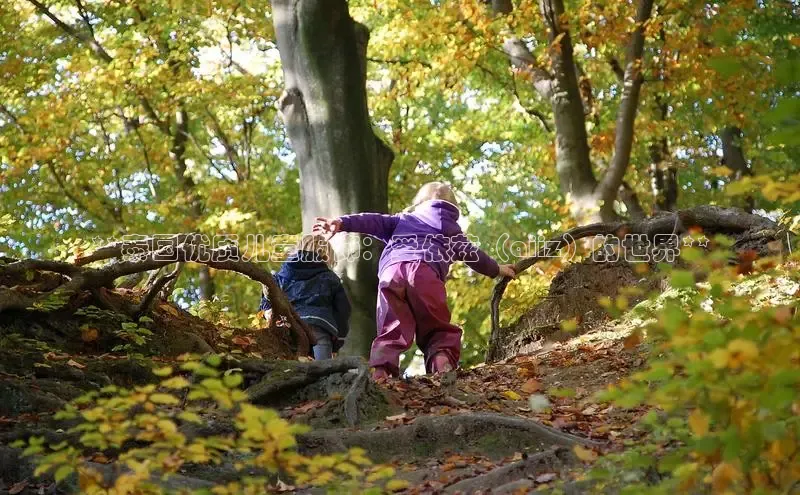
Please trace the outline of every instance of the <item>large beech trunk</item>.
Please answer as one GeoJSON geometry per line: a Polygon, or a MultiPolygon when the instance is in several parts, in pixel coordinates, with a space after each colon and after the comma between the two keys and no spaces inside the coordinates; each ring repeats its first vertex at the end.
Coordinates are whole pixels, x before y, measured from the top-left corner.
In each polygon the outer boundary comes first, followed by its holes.
{"type": "MultiPolygon", "coordinates": [[[[365,83],[368,30],[350,17],[346,0],[274,0],[272,4],[277,42],[285,79],[285,90],[280,102],[280,108],[300,172],[303,230],[309,232],[316,216],[334,216],[365,211],[386,212],[388,208],[388,172],[394,155],[374,133],[368,112],[365,83]]],[[[336,264],[353,303],[352,329],[344,353],[367,355],[370,343],[375,334],[376,270],[380,247],[369,240],[340,235],[335,238],[335,248],[342,259],[336,264]]]]}

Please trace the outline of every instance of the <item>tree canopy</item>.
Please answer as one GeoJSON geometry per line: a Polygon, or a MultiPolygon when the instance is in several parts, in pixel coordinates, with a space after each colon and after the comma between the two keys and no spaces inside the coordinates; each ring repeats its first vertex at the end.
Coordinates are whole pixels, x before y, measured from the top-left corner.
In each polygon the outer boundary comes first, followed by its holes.
{"type": "MultiPolygon", "coordinates": [[[[586,186],[592,207],[623,218],[694,204],[740,204],[748,196],[756,207],[780,215],[795,210],[800,201],[798,167],[798,5],[795,1],[706,1],[688,0],[615,2],[587,0],[417,2],[396,0],[381,2],[349,1],[350,14],[369,29],[366,81],[369,108],[376,133],[395,154],[388,180],[389,210],[404,208],[420,184],[435,179],[454,183],[469,230],[492,252],[500,233],[521,241],[583,221],[573,208],[586,186]]],[[[297,235],[301,228],[299,172],[277,105],[284,85],[270,5],[242,0],[175,1],[13,0],[0,7],[0,205],[8,254],[70,257],[94,240],[127,235],[195,231],[210,235],[235,235],[254,252],[267,252],[281,234],[297,235]]],[[[242,324],[254,315],[260,287],[197,267],[182,273],[177,294],[187,305],[216,293],[229,318],[242,324]]],[[[459,268],[450,284],[456,315],[478,342],[486,330],[485,311],[474,311],[489,285],[459,268]]],[[[528,295],[545,282],[531,277],[528,295]]]]}

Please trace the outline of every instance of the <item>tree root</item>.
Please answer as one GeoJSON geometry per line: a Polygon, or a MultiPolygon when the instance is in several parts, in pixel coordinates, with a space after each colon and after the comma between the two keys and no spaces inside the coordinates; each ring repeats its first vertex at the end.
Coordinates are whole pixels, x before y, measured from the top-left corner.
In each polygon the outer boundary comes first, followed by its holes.
{"type": "Polygon", "coordinates": [[[360,398],[366,389],[369,381],[369,367],[363,364],[359,368],[358,375],[344,399],[344,415],[348,425],[353,426],[357,425],[359,421],[358,404],[360,398]]]}
{"type": "MultiPolygon", "coordinates": [[[[496,491],[504,492],[503,487],[507,485],[523,485],[518,482],[523,481],[525,488],[530,488],[534,483],[529,479],[548,472],[557,472],[578,461],[568,448],[558,447],[531,455],[524,459],[492,470],[484,474],[462,480],[447,487],[444,493],[470,493],[496,491]]],[[[518,489],[523,486],[514,486],[518,489]]]]}
{"type": "MultiPolygon", "coordinates": [[[[639,221],[600,223],[576,227],[549,239],[535,255],[518,260],[514,265],[517,275],[540,261],[558,256],[558,251],[582,238],[613,235],[621,238],[627,235],[642,235],[652,238],[657,235],[684,234],[693,228],[698,227],[708,234],[722,233],[733,234],[747,233],[746,237],[777,239],[786,232],[776,223],[764,217],[751,214],[737,208],[726,208],[714,206],[699,206],[670,214],[666,213],[639,221]]],[[[504,276],[494,287],[491,302],[491,332],[489,350],[497,346],[501,337],[499,307],[504,293],[511,279],[504,276]]]]}
{"type": "MultiPolygon", "coordinates": [[[[269,363],[252,361],[245,361],[238,364],[241,369],[245,371],[264,373],[260,381],[250,386],[246,391],[251,402],[263,405],[273,403],[290,392],[311,384],[328,375],[339,373],[344,373],[352,369],[360,369],[364,367],[364,361],[359,357],[343,357],[334,359],[308,362],[294,362],[290,361],[269,363]]],[[[357,419],[357,413],[351,409],[348,421],[352,418],[357,419]]],[[[360,383],[357,379],[347,396],[354,392],[354,387],[360,383]]],[[[357,402],[357,394],[353,401],[357,402]]],[[[365,385],[362,380],[361,387],[365,385]]]]}
{"type": "MultiPolygon", "coordinates": [[[[77,259],[74,264],[47,260],[22,260],[0,266],[0,280],[26,280],[27,274],[37,271],[55,272],[68,277],[68,281],[52,290],[35,297],[24,294],[15,294],[16,289],[0,289],[0,312],[11,309],[26,310],[40,306],[45,307],[49,311],[65,307],[74,295],[85,290],[112,289],[117,278],[138,273],[155,270],[174,263],[192,262],[206,265],[212,268],[237,272],[263,284],[267,290],[274,312],[284,320],[295,338],[298,355],[307,355],[315,340],[311,331],[295,312],[288,300],[269,272],[252,263],[243,260],[236,246],[227,246],[211,249],[199,242],[200,236],[195,234],[182,234],[167,238],[153,238],[127,242],[119,242],[103,247],[84,257],[77,259]],[[136,259],[110,263],[100,268],[86,267],[91,262],[121,257],[130,253],[140,254],[136,259]]],[[[129,316],[141,316],[142,307],[129,308],[129,316]]]]}
{"type": "Polygon", "coordinates": [[[347,450],[352,447],[360,447],[366,450],[375,461],[382,462],[398,458],[419,457],[430,457],[446,450],[462,452],[474,452],[489,456],[500,457],[516,452],[541,452],[554,446],[589,445],[600,445],[594,442],[550,428],[539,423],[526,419],[490,413],[467,413],[455,415],[418,417],[413,423],[389,430],[365,431],[355,431],[342,429],[313,432],[297,437],[301,448],[309,453],[329,453],[347,450]]]}

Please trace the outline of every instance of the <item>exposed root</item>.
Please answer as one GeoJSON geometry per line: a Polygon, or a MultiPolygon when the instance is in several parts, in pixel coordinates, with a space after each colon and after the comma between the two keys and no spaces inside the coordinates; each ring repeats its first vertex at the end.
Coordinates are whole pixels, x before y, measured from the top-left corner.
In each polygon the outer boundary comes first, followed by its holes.
{"type": "MultiPolygon", "coordinates": [[[[0,312],[11,309],[27,310],[43,304],[51,310],[65,307],[73,296],[82,291],[96,291],[102,288],[113,288],[115,279],[133,274],[160,269],[174,263],[192,262],[206,265],[212,268],[237,272],[263,284],[267,290],[274,312],[285,320],[295,339],[298,355],[307,355],[314,340],[312,332],[298,316],[270,273],[255,264],[242,260],[236,246],[227,246],[211,249],[199,242],[200,236],[192,234],[181,234],[165,239],[159,238],[111,244],[77,260],[74,264],[47,260],[22,260],[0,266],[0,280],[26,280],[27,274],[37,271],[53,272],[66,276],[69,280],[46,293],[35,296],[14,294],[18,289],[3,289],[0,293],[0,312]],[[90,262],[119,257],[131,253],[138,253],[138,258],[108,264],[98,269],[85,266],[90,262]]],[[[128,316],[141,316],[142,307],[127,308],[128,316]]]]}
{"type": "Polygon", "coordinates": [[[359,420],[358,405],[358,401],[366,389],[369,379],[369,367],[362,364],[359,370],[358,375],[354,382],[351,386],[344,400],[344,415],[347,422],[350,426],[354,426],[358,424],[359,420]]]}
{"type": "Polygon", "coordinates": [[[559,447],[531,455],[524,459],[492,470],[484,474],[463,480],[447,487],[444,493],[464,493],[489,492],[510,484],[521,485],[514,488],[530,488],[534,483],[529,479],[541,474],[549,472],[558,472],[576,462],[576,459],[568,448],[559,447]]]}
{"type": "MultiPolygon", "coordinates": [[[[358,357],[343,357],[329,360],[306,362],[260,362],[250,361],[242,362],[238,366],[245,371],[264,373],[260,381],[250,386],[246,391],[251,402],[258,404],[268,404],[273,403],[290,392],[311,384],[326,376],[337,373],[344,373],[352,369],[359,369],[364,367],[364,361],[358,357]]],[[[357,414],[351,410],[351,417],[357,418],[357,414]]]]}
{"type": "Polygon", "coordinates": [[[499,457],[515,452],[542,452],[555,446],[588,445],[600,445],[594,442],[574,436],[526,419],[491,413],[468,413],[455,415],[418,417],[413,423],[388,430],[367,431],[333,430],[314,432],[299,437],[299,442],[304,451],[327,453],[347,450],[352,447],[362,447],[378,462],[409,457],[430,457],[446,450],[462,452],[473,452],[485,455],[499,457]]]}

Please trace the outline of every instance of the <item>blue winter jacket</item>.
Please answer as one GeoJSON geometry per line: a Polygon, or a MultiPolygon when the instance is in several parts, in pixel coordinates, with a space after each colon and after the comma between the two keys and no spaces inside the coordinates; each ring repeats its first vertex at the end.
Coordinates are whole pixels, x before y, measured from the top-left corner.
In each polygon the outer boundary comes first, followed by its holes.
{"type": "MultiPolygon", "coordinates": [[[[351,310],[350,303],[340,279],[323,261],[316,261],[314,252],[298,251],[290,256],[275,276],[276,281],[281,289],[285,292],[290,302],[301,319],[308,324],[318,327],[330,333],[335,339],[334,349],[340,348],[349,332],[349,321],[351,310]]],[[[269,310],[271,306],[267,298],[262,294],[261,310],[269,310]]]]}

